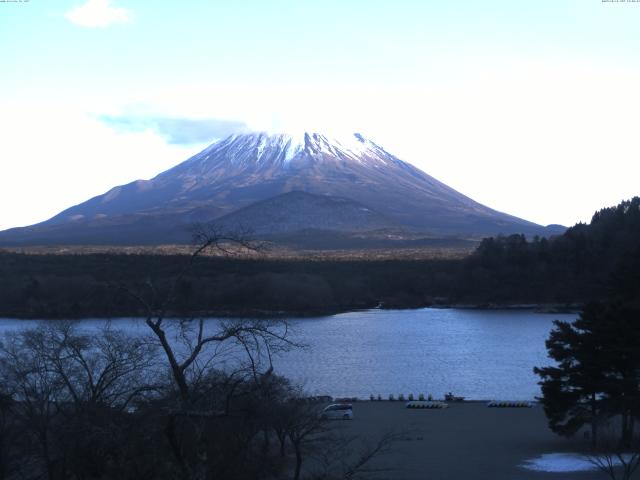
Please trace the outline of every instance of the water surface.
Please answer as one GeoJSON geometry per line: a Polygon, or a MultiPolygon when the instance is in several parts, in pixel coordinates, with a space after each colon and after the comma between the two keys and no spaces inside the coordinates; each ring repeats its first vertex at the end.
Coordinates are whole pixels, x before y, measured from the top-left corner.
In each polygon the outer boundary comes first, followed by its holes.
{"type": "MultiPolygon", "coordinates": [[[[544,345],[554,319],[573,320],[576,314],[544,314],[520,310],[427,309],[412,310],[369,310],[316,318],[290,319],[292,339],[309,347],[288,352],[274,359],[276,371],[302,384],[309,393],[368,398],[370,394],[384,396],[414,393],[442,397],[446,391],[473,399],[532,399],[541,394],[532,367],[552,364],[544,345]]],[[[114,327],[124,329],[134,335],[147,334],[147,328],[141,319],[117,319],[110,322],[114,327]]],[[[0,333],[31,327],[43,322],[0,319],[0,333]]],[[[81,329],[99,329],[106,322],[101,319],[80,320],[81,329]]],[[[208,319],[209,328],[215,328],[218,319],[208,319]]]]}

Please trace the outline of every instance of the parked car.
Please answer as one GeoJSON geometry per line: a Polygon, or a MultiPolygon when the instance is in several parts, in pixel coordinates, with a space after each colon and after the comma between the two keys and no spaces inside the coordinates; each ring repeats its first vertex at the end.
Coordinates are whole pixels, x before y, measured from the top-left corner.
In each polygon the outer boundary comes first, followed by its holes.
{"type": "Polygon", "coordinates": [[[325,419],[332,419],[353,420],[353,411],[352,404],[348,404],[332,404],[324,408],[322,412],[321,417],[325,419]]]}

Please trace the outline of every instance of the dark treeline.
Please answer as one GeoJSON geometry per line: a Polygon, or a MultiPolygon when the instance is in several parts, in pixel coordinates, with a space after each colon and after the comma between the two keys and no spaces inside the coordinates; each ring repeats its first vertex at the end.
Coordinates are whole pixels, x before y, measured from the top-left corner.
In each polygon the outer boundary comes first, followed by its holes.
{"type": "MultiPolygon", "coordinates": [[[[577,224],[558,237],[526,239],[522,234],[484,239],[473,254],[461,260],[289,260],[201,257],[187,276],[181,280],[174,304],[175,312],[223,314],[252,314],[280,312],[295,314],[310,314],[382,306],[387,308],[438,305],[581,304],[591,300],[610,297],[612,292],[637,288],[640,283],[640,197],[597,212],[589,224],[577,224]]],[[[170,284],[187,260],[184,256],[105,254],[77,255],[32,255],[0,252],[0,315],[14,317],[68,317],[137,315],[141,313],[135,301],[122,292],[122,288],[161,288],[170,284]]]]}
{"type": "Polygon", "coordinates": [[[459,279],[462,283],[460,298],[464,298],[479,302],[488,301],[507,303],[513,301],[550,302],[554,303],[572,302],[579,303],[608,298],[616,295],[633,296],[631,291],[640,287],[640,198],[636,197],[615,207],[601,210],[594,215],[590,224],[579,224],[567,230],[563,235],[548,239],[535,237],[531,242],[521,235],[484,239],[472,256],[463,261],[459,279]]]}
{"type": "Polygon", "coordinates": [[[549,357],[555,360],[554,364],[534,368],[534,372],[540,376],[541,399],[551,430],[566,437],[581,434],[591,442],[590,462],[610,478],[631,479],[640,465],[640,433],[637,428],[640,415],[640,277],[639,263],[640,203],[637,198],[617,207],[599,212],[594,216],[590,226],[578,225],[561,238],[542,248],[540,243],[527,246],[529,256],[535,258],[544,253],[557,261],[571,262],[573,269],[589,281],[584,283],[594,295],[585,305],[574,322],[557,321],[546,342],[549,357]]]}
{"type": "Polygon", "coordinates": [[[532,242],[519,235],[485,239],[471,257],[464,261],[464,270],[474,277],[472,289],[464,293],[477,295],[477,299],[494,297],[499,302],[529,298],[535,301],[565,302],[570,301],[582,303],[596,300],[611,299],[617,296],[633,298],[640,287],[640,198],[636,197],[617,206],[601,210],[594,215],[590,224],[579,224],[567,230],[563,235],[547,239],[534,238],[532,242]]]}
{"type": "MultiPolygon", "coordinates": [[[[190,272],[179,282],[177,294],[172,306],[173,312],[188,313],[210,312],[234,314],[284,312],[306,314],[374,307],[378,305],[417,306],[431,302],[430,294],[455,277],[456,264],[448,261],[338,261],[272,260],[201,257],[190,272]]],[[[141,314],[139,305],[123,291],[122,286],[138,290],[153,287],[160,290],[167,287],[187,261],[186,256],[120,255],[34,255],[6,253],[0,255],[0,315],[11,317],[56,317],[117,316],[141,314]]]]}

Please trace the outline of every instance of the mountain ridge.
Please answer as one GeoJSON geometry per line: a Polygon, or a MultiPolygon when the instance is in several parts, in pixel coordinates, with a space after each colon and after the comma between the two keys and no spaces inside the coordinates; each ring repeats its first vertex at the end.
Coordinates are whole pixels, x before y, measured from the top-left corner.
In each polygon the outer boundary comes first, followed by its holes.
{"type": "MultiPolygon", "coordinates": [[[[545,227],[489,208],[456,191],[407,162],[399,159],[360,134],[339,138],[307,132],[301,135],[255,133],[235,134],[212,144],[196,155],[148,180],[138,180],[115,187],[104,193],[72,207],[37,225],[0,232],[0,243],[76,242],[81,241],[95,243],[103,235],[120,244],[129,242],[156,243],[187,240],[186,236],[171,230],[185,230],[190,223],[214,221],[256,203],[294,191],[320,196],[348,199],[378,213],[393,223],[409,229],[427,232],[432,235],[488,235],[502,233],[519,233],[545,235],[545,227]],[[122,226],[122,238],[117,238],[117,225],[122,226]]],[[[353,231],[363,230],[359,225],[353,224],[353,231]]]]}

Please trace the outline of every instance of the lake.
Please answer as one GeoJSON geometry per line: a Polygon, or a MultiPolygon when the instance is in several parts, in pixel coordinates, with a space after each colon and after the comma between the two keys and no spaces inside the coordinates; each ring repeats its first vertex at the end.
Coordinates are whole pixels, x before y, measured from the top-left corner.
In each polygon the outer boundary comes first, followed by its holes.
{"type": "MultiPolygon", "coordinates": [[[[425,309],[411,310],[368,310],[314,318],[290,319],[294,340],[309,347],[291,351],[273,359],[276,371],[304,385],[305,390],[313,394],[367,398],[372,394],[386,398],[391,394],[432,395],[437,398],[449,392],[472,399],[532,400],[540,393],[533,367],[551,364],[544,345],[554,319],[570,321],[576,318],[576,314],[544,314],[523,310],[425,309]]],[[[147,333],[147,328],[140,319],[115,319],[111,325],[134,334],[147,333]]],[[[34,326],[43,321],[26,321],[0,318],[0,334],[34,326]]],[[[106,322],[100,319],[81,320],[82,329],[97,329],[106,322]]],[[[218,320],[209,319],[213,327],[218,320]]]]}

